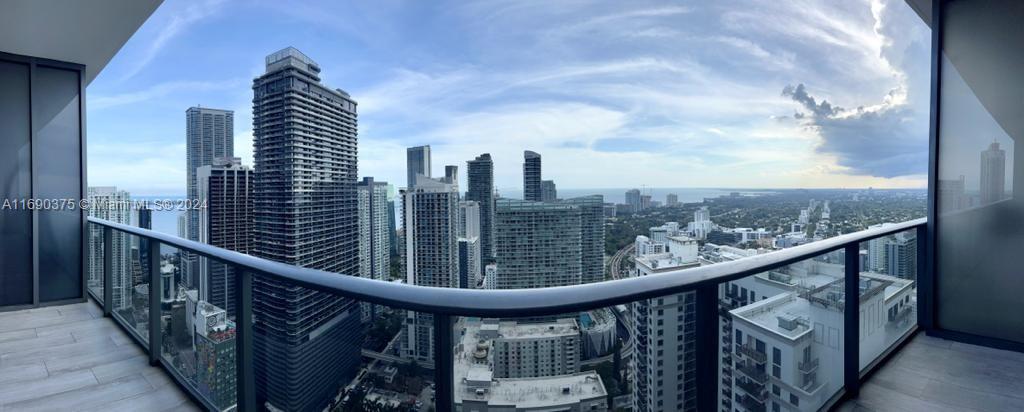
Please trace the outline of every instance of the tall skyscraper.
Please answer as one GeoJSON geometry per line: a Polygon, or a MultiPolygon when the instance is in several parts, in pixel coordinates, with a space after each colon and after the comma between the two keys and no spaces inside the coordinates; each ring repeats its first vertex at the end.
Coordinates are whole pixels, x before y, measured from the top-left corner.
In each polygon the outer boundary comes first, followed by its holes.
{"type": "MultiPolygon", "coordinates": [[[[692,322],[696,312],[694,291],[656,298],[640,300],[629,304],[632,332],[634,339],[634,366],[631,379],[634,411],[695,411],[696,393],[696,375],[694,366],[696,354],[695,338],[697,331],[692,322]]],[[[657,275],[700,266],[697,241],[683,236],[672,236],[667,238],[665,243],[655,242],[640,236],[637,240],[638,252],[635,258],[635,276],[657,275]],[[639,251],[654,252],[644,254],[639,251]]]]}
{"type": "Polygon", "coordinates": [[[532,151],[524,151],[523,180],[524,200],[531,201],[542,201],[541,176],[541,155],[532,151]]]}
{"type": "Polygon", "coordinates": [[[481,265],[485,265],[491,261],[494,255],[493,242],[493,226],[495,209],[494,196],[494,186],[493,163],[489,154],[485,153],[478,156],[473,160],[467,161],[468,188],[466,198],[478,203],[480,208],[480,226],[481,230],[480,239],[482,259],[481,265]]]}
{"type": "Polygon", "coordinates": [[[886,272],[885,273],[899,278],[911,280],[916,280],[917,260],[917,245],[916,236],[907,232],[899,232],[887,241],[885,245],[886,272]]]}
{"type": "MultiPolygon", "coordinates": [[[[133,258],[138,257],[137,261],[133,263],[133,275],[132,286],[143,284],[148,277],[149,269],[149,249],[148,251],[149,239],[138,238],[137,241],[138,242],[136,250],[132,252],[133,258]],[[136,262],[138,266],[138,271],[134,269],[136,262]]],[[[137,210],[138,222],[138,227],[148,229],[152,229],[152,210],[143,206],[137,210]]]]}
{"type": "MultiPolygon", "coordinates": [[[[457,186],[446,182],[442,179],[432,179],[419,174],[412,190],[403,190],[403,225],[405,241],[406,279],[408,284],[424,286],[454,288],[459,286],[458,240],[459,210],[459,190],[457,186]]],[[[432,361],[435,351],[433,347],[433,318],[431,314],[407,312],[405,354],[415,360],[432,361]]]]}
{"type": "Polygon", "coordinates": [[[637,189],[630,189],[625,194],[625,201],[628,206],[631,213],[635,213],[641,211],[641,192],[637,189]]]}
{"type": "Polygon", "coordinates": [[[444,180],[446,183],[458,186],[458,166],[452,165],[445,165],[445,175],[444,180]]]}
{"type": "MultiPolygon", "coordinates": [[[[320,84],[320,65],[290,46],[266,57],[266,73],[254,80],[253,112],[255,161],[254,255],[270,260],[347,275],[358,274],[357,135],[357,103],[346,92],[320,84]]],[[[254,347],[258,403],[267,402],[280,410],[320,410],[331,402],[339,389],[352,379],[359,367],[362,336],[359,305],[351,300],[299,287],[288,282],[257,276],[253,285],[254,316],[260,320],[254,326],[254,347]]]]}
{"type": "Polygon", "coordinates": [[[460,288],[475,288],[478,282],[482,278],[483,268],[481,254],[480,236],[481,232],[480,217],[481,216],[479,202],[466,200],[459,203],[459,222],[458,231],[460,275],[460,288]]]}
{"type": "MultiPolygon", "coordinates": [[[[186,177],[187,199],[192,200],[199,198],[196,174],[199,167],[212,165],[215,158],[233,157],[233,111],[200,107],[191,107],[186,110],[186,177]]],[[[182,257],[187,263],[183,262],[184,282],[191,288],[197,287],[199,266],[197,257],[183,252],[182,257]]],[[[184,212],[187,216],[187,228],[186,232],[188,240],[199,241],[199,209],[191,209],[184,212]]]]}
{"type": "Polygon", "coordinates": [[[541,180],[541,201],[548,202],[553,202],[557,200],[557,191],[555,183],[553,180],[541,180]]]}
{"type": "Polygon", "coordinates": [[[562,200],[558,202],[578,207],[580,211],[581,233],[581,283],[592,283],[604,280],[604,260],[605,238],[603,208],[603,195],[592,195],[562,200]]]}
{"type": "Polygon", "coordinates": [[[537,288],[581,284],[583,271],[583,249],[580,207],[569,204],[533,202],[510,199],[499,199],[496,203],[495,236],[495,249],[497,269],[496,289],[537,288]]]}
{"type": "MultiPolygon", "coordinates": [[[[113,308],[117,310],[132,307],[132,292],[133,282],[132,278],[131,241],[126,233],[118,231],[113,232],[111,257],[112,261],[112,272],[113,308]]],[[[112,187],[87,187],[87,194],[90,206],[88,212],[89,216],[127,225],[131,225],[131,217],[130,196],[128,192],[112,187]]],[[[93,229],[89,247],[94,251],[89,253],[88,278],[90,282],[100,282],[103,278],[103,240],[102,231],[93,229]]]]}
{"type": "Polygon", "coordinates": [[[938,209],[940,213],[947,213],[957,211],[968,207],[968,199],[966,195],[965,175],[960,175],[958,179],[952,180],[939,179],[937,192],[938,200],[938,209]]]}
{"type": "Polygon", "coordinates": [[[1002,200],[1005,194],[1005,151],[1000,148],[998,142],[993,141],[987,150],[981,152],[980,171],[980,181],[981,203],[983,205],[1002,200]]]}
{"type": "Polygon", "coordinates": [[[466,200],[459,203],[459,229],[458,236],[463,237],[479,237],[481,232],[481,211],[479,203],[475,201],[466,200]]]}
{"type": "Polygon", "coordinates": [[[666,195],[666,206],[671,207],[673,207],[678,206],[679,202],[678,199],[678,195],[670,193],[666,195]]]}
{"type": "MultiPolygon", "coordinates": [[[[252,253],[253,233],[253,176],[250,168],[241,164],[240,158],[215,158],[213,164],[197,168],[198,198],[206,207],[199,210],[198,240],[203,243],[247,254],[252,253]]],[[[225,310],[229,316],[234,316],[234,298],[236,291],[234,276],[224,264],[200,258],[199,273],[199,299],[210,303],[225,310]]]]}
{"type": "Polygon", "coordinates": [[[419,174],[429,178],[431,176],[431,162],[430,145],[407,148],[407,189],[411,189],[414,185],[416,181],[416,175],[419,174]]]}
{"type": "MultiPolygon", "coordinates": [[[[357,187],[358,195],[359,219],[359,277],[383,281],[387,281],[390,268],[391,236],[388,226],[393,212],[389,213],[388,190],[388,183],[376,181],[371,177],[364,177],[357,187]]],[[[361,304],[363,311],[362,320],[366,322],[372,320],[376,314],[376,306],[364,302],[361,304]]]]}

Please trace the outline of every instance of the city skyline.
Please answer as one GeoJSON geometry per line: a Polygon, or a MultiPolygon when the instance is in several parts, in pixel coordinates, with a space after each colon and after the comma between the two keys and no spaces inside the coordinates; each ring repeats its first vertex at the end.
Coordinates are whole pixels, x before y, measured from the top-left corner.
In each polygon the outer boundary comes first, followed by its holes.
{"type": "MultiPolygon", "coordinates": [[[[402,47],[394,41],[405,36],[396,26],[362,32],[360,22],[344,28],[313,13],[330,5],[294,7],[266,33],[308,32],[308,38],[284,38],[247,31],[241,23],[279,10],[273,4],[221,2],[186,4],[170,2],[161,8],[90,87],[89,159],[91,185],[116,185],[139,195],[177,194],[185,173],[174,153],[184,154],[179,122],[164,112],[202,104],[236,111],[236,155],[252,165],[250,79],[258,75],[263,53],[291,45],[317,56],[324,66],[343,67],[324,81],[344,85],[361,107],[360,174],[391,182],[402,182],[402,150],[407,147],[430,144],[439,152],[435,164],[460,164],[485,151],[493,156],[497,189],[519,187],[522,150],[535,150],[552,159],[544,174],[566,189],[634,186],[760,188],[815,187],[923,187],[927,133],[927,78],[907,75],[927,66],[927,29],[902,2],[799,7],[785,4],[687,8],[640,5],[624,11],[607,6],[568,11],[566,4],[551,10],[508,10],[498,17],[481,4],[451,5],[438,10],[409,10],[427,15],[418,29],[453,27],[402,47]],[[541,59],[542,65],[517,53],[501,58],[485,51],[523,36],[524,52],[553,57],[566,50],[574,51],[561,58],[541,59]],[[674,29],[702,19],[722,24],[720,37],[674,29]],[[414,59],[440,44],[452,49],[425,60],[414,59]],[[668,40],[694,51],[692,58],[662,45],[668,40]],[[186,44],[199,44],[222,53],[195,53],[186,44]],[[816,46],[836,48],[833,57],[819,57],[816,46]],[[499,36],[500,28],[525,21],[531,23],[499,36]],[[123,168],[151,170],[146,176],[125,172],[123,168]],[[238,47],[237,35],[246,35],[245,47],[238,47]],[[453,38],[451,30],[474,34],[453,38]],[[489,18],[493,31],[479,24],[489,18]],[[126,133],[137,143],[124,144],[126,133]],[[219,36],[234,28],[239,34],[219,36]],[[547,11],[549,19],[532,15],[547,11]],[[863,133],[847,137],[841,131],[863,133]]],[[[405,10],[353,8],[350,12],[374,21],[403,21],[405,10]]]]}

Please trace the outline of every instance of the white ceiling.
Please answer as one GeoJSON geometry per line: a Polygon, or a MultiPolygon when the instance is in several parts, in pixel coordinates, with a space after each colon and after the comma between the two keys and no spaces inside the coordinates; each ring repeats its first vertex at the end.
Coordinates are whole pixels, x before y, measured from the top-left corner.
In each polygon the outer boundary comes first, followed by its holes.
{"type": "Polygon", "coordinates": [[[86,66],[86,85],[96,76],[164,0],[0,0],[0,51],[4,52],[82,64],[86,66]]]}

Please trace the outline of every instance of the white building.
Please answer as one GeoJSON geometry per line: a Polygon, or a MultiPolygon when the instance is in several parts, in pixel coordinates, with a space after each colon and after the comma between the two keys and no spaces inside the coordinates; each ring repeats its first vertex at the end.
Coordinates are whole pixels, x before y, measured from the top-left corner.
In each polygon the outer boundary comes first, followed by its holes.
{"type": "Polygon", "coordinates": [[[459,232],[460,237],[468,238],[481,236],[480,206],[478,202],[474,201],[461,201],[459,204],[460,219],[459,232]]]}
{"type": "Polygon", "coordinates": [[[677,236],[681,234],[680,228],[678,222],[669,222],[657,227],[652,227],[649,229],[650,235],[650,240],[657,243],[667,243],[667,238],[671,236],[677,236]]]}
{"type": "MultiPolygon", "coordinates": [[[[633,367],[630,372],[633,398],[633,412],[679,410],[694,410],[696,401],[695,372],[695,341],[694,312],[695,296],[693,291],[654,299],[641,300],[630,304],[631,332],[634,338],[633,367]]],[[[635,259],[636,263],[635,276],[657,275],[700,266],[697,240],[684,236],[671,236],[666,239],[669,252],[638,255],[635,259]]]]}
{"type": "MultiPolygon", "coordinates": [[[[132,307],[132,281],[131,242],[127,234],[114,230],[112,238],[111,264],[112,270],[111,276],[114,310],[132,307]]],[[[87,192],[90,207],[88,211],[89,216],[127,225],[131,225],[131,213],[130,196],[128,192],[112,187],[88,187],[87,192]]],[[[88,255],[89,262],[88,269],[88,280],[90,287],[98,287],[103,280],[103,230],[91,230],[89,238],[89,246],[91,251],[88,255]]]]}
{"type": "MultiPolygon", "coordinates": [[[[508,342],[495,339],[503,328],[500,323],[462,320],[462,335],[454,355],[454,372],[456,380],[454,390],[455,409],[459,411],[498,412],[565,411],[573,412],[596,411],[608,411],[607,393],[599,375],[593,371],[539,377],[509,378],[497,377],[494,362],[498,346],[508,342]]],[[[541,324],[558,329],[571,323],[556,323],[541,324]]]]}
{"type": "MultiPolygon", "coordinates": [[[[731,319],[726,324],[732,333],[725,339],[730,343],[722,347],[727,351],[720,359],[731,387],[725,388],[730,406],[722,410],[815,410],[825,403],[842,385],[843,355],[841,348],[843,337],[844,266],[826,261],[836,256],[800,262],[781,269],[759,274],[730,283],[726,287],[724,298],[737,302],[738,307],[730,311],[731,319]]],[[[860,367],[864,367],[880,355],[885,348],[908,330],[912,323],[910,317],[916,307],[912,281],[871,273],[862,273],[859,293],[860,303],[860,367]]]]}
{"type": "Polygon", "coordinates": [[[573,319],[560,319],[555,322],[533,323],[518,323],[510,320],[499,324],[487,323],[481,324],[479,340],[493,340],[493,376],[499,378],[526,378],[573,374],[580,371],[581,342],[579,324],[573,319]]]}
{"type": "Polygon", "coordinates": [[[482,283],[481,287],[484,289],[496,289],[497,287],[496,279],[498,270],[497,265],[492,263],[485,266],[485,272],[482,283]]]}
{"type": "MultiPolygon", "coordinates": [[[[386,182],[376,181],[371,177],[364,177],[362,181],[357,184],[359,255],[359,276],[365,278],[381,281],[387,280],[390,272],[391,228],[389,217],[388,186],[386,182]]],[[[360,301],[363,322],[370,322],[383,309],[379,306],[360,301]]]]}
{"type": "MultiPolygon", "coordinates": [[[[458,212],[459,194],[457,186],[438,179],[432,179],[417,173],[413,190],[403,190],[403,224],[405,239],[405,258],[406,280],[408,284],[424,286],[453,288],[458,287],[459,275],[457,234],[459,223],[458,212]]],[[[423,361],[432,361],[435,351],[433,347],[433,318],[430,314],[408,311],[406,322],[405,349],[406,356],[423,361]]]]}
{"type": "Polygon", "coordinates": [[[694,238],[701,240],[706,239],[708,233],[714,230],[716,226],[710,219],[710,214],[707,206],[703,206],[694,212],[694,218],[693,222],[688,223],[687,230],[694,238]]]}
{"type": "Polygon", "coordinates": [[[635,255],[640,256],[662,253],[666,253],[666,244],[663,242],[655,242],[646,236],[641,235],[636,237],[634,244],[635,248],[635,255]]]}

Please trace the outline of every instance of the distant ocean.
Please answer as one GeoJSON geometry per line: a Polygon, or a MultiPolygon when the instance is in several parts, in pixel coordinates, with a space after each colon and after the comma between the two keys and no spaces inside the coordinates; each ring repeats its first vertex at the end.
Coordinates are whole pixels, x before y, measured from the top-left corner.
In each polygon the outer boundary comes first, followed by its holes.
{"type": "MultiPolygon", "coordinates": [[[[772,193],[768,190],[720,189],[692,188],[639,188],[643,194],[651,195],[652,199],[664,203],[668,194],[676,194],[680,202],[687,203],[701,202],[706,198],[712,198],[736,192],[745,195],[772,193]]],[[[564,189],[558,188],[557,192],[558,198],[568,198],[591,195],[602,195],[605,203],[625,203],[625,193],[631,188],[579,189],[564,189]]],[[[153,211],[153,229],[159,232],[176,236],[178,235],[178,217],[184,211],[173,210],[169,211],[153,211]]],[[[506,198],[522,198],[522,188],[499,188],[497,193],[506,198]]],[[[134,200],[181,200],[183,196],[134,196],[134,200]]]]}

